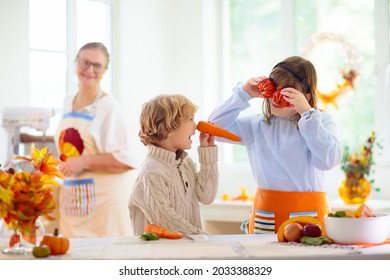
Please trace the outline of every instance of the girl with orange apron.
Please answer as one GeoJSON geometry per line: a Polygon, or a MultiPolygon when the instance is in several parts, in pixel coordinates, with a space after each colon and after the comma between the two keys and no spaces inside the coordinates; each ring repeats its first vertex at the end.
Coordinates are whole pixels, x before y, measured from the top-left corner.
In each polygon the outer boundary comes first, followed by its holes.
{"type": "MultiPolygon", "coordinates": [[[[274,117],[268,122],[264,121],[263,115],[239,116],[240,113],[249,107],[252,96],[245,91],[242,84],[238,84],[233,90],[233,95],[213,111],[209,118],[210,121],[238,135],[241,139],[240,143],[246,147],[249,160],[256,184],[261,187],[257,188],[249,220],[244,221],[241,228],[245,233],[272,233],[277,232],[279,226],[290,217],[302,215],[313,216],[322,220],[329,210],[324,183],[324,170],[328,170],[336,166],[341,162],[342,150],[337,137],[337,128],[330,115],[325,112],[312,108],[302,114],[298,120],[292,120],[287,117],[274,117]]],[[[219,142],[230,142],[222,138],[216,138],[219,142]]]]}

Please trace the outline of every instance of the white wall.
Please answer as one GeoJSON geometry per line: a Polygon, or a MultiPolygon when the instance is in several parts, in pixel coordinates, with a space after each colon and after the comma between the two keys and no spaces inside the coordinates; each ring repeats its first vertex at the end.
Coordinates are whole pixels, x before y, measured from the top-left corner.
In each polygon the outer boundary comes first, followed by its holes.
{"type": "MultiPolygon", "coordinates": [[[[28,22],[28,1],[24,0],[19,0],[7,1],[1,0],[0,7],[0,36],[1,40],[0,49],[0,113],[4,107],[9,106],[24,106],[29,104],[30,89],[29,88],[29,54],[28,41],[29,37],[28,22]]],[[[4,163],[6,159],[6,137],[3,129],[0,129],[0,163],[4,163]]],[[[2,122],[0,114],[0,124],[2,122]]]]}
{"type": "Polygon", "coordinates": [[[0,93],[1,107],[29,104],[29,49],[28,42],[29,38],[28,19],[28,1],[24,0],[20,0],[6,1],[2,0],[0,11],[0,36],[1,40],[0,49],[0,93]]]}
{"type": "MultiPolygon", "coordinates": [[[[186,95],[200,107],[196,118],[206,118],[208,112],[203,111],[204,86],[203,81],[203,66],[202,9],[202,1],[194,0],[187,1],[169,0],[162,1],[156,0],[142,1],[131,0],[127,1],[121,1],[117,11],[119,20],[117,33],[114,33],[117,44],[116,70],[118,75],[117,85],[115,94],[128,108],[128,117],[131,121],[131,127],[133,135],[138,135],[139,123],[139,116],[142,104],[158,94],[169,93],[180,93],[186,95]]],[[[133,137],[134,144],[138,151],[145,151],[138,137],[133,137]]]]}

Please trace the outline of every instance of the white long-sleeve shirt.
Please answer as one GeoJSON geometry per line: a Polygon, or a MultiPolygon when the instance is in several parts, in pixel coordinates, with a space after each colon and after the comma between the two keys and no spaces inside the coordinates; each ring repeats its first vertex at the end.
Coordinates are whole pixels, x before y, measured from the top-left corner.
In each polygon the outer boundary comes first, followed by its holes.
{"type": "MultiPolygon", "coordinates": [[[[342,157],[342,150],[337,135],[337,127],[329,114],[313,108],[303,114],[297,123],[286,118],[272,117],[270,125],[265,122],[262,115],[239,117],[240,113],[249,107],[251,96],[245,92],[241,83],[233,89],[233,95],[213,111],[209,118],[210,121],[236,134],[242,138],[240,143],[246,147],[253,174],[258,187],[274,190],[287,191],[325,191],[324,180],[324,170],[328,170],[338,165],[342,157]]],[[[221,138],[217,138],[217,141],[230,142],[221,138]]]]}
{"type": "Polygon", "coordinates": [[[189,156],[184,151],[178,160],[175,153],[155,146],[149,145],[147,157],[143,163],[129,199],[129,212],[134,235],[138,235],[142,234],[146,225],[150,223],[154,223],[170,230],[187,234],[207,233],[202,228],[200,216],[199,203],[208,204],[212,203],[215,199],[218,187],[218,168],[217,164],[218,156],[218,151],[217,147],[198,147],[200,166],[200,171],[197,172],[195,164],[189,156]]]}

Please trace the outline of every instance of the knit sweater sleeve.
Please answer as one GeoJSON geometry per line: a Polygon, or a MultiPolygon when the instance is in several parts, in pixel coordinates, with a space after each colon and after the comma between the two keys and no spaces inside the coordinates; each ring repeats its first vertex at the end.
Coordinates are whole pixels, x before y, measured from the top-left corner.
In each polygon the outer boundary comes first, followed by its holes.
{"type": "Polygon", "coordinates": [[[218,161],[218,150],[216,146],[214,147],[199,147],[198,150],[200,165],[200,170],[196,177],[197,184],[196,185],[196,189],[199,200],[199,202],[205,204],[209,204],[213,202],[216,196],[218,189],[218,183],[219,177],[217,161],[218,161]]]}

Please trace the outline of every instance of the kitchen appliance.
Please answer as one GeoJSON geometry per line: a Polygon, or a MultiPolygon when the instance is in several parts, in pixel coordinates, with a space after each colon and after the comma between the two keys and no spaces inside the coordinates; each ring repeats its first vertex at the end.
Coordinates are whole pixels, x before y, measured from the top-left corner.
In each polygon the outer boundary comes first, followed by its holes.
{"type": "Polygon", "coordinates": [[[52,137],[46,137],[46,132],[50,124],[50,119],[54,114],[54,110],[49,108],[29,107],[9,107],[3,109],[2,118],[2,126],[5,128],[7,136],[7,160],[11,160],[14,155],[21,155],[20,144],[24,142],[34,142],[22,139],[33,139],[37,140],[39,137],[39,142],[44,142],[44,140],[49,140],[46,142],[52,142],[52,137]],[[27,137],[30,135],[21,133],[23,129],[31,129],[31,128],[38,132],[42,135],[27,137]]]}

